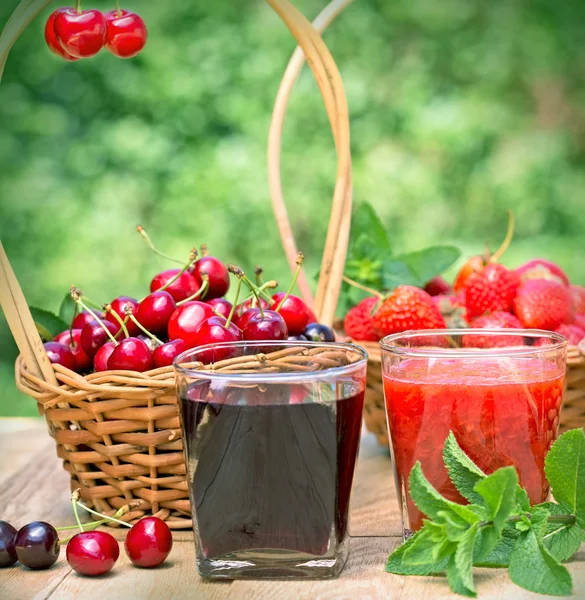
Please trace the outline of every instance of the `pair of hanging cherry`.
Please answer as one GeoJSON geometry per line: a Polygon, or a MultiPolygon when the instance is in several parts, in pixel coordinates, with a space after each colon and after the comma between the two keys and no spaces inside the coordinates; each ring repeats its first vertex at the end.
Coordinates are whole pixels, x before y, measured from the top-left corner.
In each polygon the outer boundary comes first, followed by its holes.
{"type": "Polygon", "coordinates": [[[104,14],[100,11],[95,9],[81,11],[81,0],[77,0],[76,8],[68,7],[60,8],[51,14],[47,21],[45,28],[45,38],[48,46],[57,55],[68,61],[73,61],[94,56],[105,46],[109,52],[120,58],[132,58],[141,52],[147,42],[147,29],[143,20],[138,14],[121,9],[116,1],[117,8],[104,14]]]}

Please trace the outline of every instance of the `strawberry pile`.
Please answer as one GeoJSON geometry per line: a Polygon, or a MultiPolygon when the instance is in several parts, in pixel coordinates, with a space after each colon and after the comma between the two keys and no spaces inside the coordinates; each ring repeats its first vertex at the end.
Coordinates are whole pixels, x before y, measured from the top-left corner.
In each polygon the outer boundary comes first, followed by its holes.
{"type": "MultiPolygon", "coordinates": [[[[45,341],[45,348],[50,361],[79,373],[113,370],[121,370],[142,372],[171,365],[179,354],[189,349],[210,344],[246,341],[280,341],[287,340],[331,342],[335,340],[334,332],[327,326],[317,323],[315,315],[302,299],[291,294],[304,258],[299,254],[297,271],[288,292],[274,292],[276,281],[263,282],[261,269],[256,268],[256,281],[252,282],[239,267],[225,264],[209,254],[203,245],[200,253],[193,249],[184,267],[162,271],[155,275],[150,282],[150,293],[140,300],[122,294],[105,305],[94,302],[73,285],[70,294],[74,311],[70,320],[61,321],[54,314],[51,321],[61,323],[63,330],[52,337],[46,327],[37,325],[45,341]],[[233,279],[237,282],[234,303],[225,298],[233,279]]],[[[217,361],[230,356],[230,348],[216,349],[206,362],[217,361]]],[[[168,258],[154,246],[143,228],[137,230],[155,252],[168,258]]],[[[31,308],[33,315],[50,313],[31,308]]]]}
{"type": "MultiPolygon", "coordinates": [[[[464,263],[451,286],[441,277],[434,278],[423,289],[406,285],[398,286],[388,295],[377,294],[364,299],[348,311],[344,321],[345,333],[356,341],[376,341],[387,335],[412,330],[470,327],[483,329],[526,328],[553,331],[565,336],[571,345],[576,345],[585,339],[585,287],[573,284],[558,265],[543,259],[534,259],[515,269],[510,269],[498,262],[511,237],[510,230],[505,243],[494,255],[472,257],[464,263]]],[[[498,345],[503,339],[485,337],[475,341],[479,347],[498,345]]]]}

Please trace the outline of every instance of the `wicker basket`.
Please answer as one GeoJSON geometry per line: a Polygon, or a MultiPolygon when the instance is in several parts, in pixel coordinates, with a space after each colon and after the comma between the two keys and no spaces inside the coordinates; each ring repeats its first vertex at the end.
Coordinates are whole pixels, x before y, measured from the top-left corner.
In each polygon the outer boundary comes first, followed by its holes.
{"type": "MultiPolygon", "coordinates": [[[[107,515],[130,503],[132,509],[123,519],[133,522],[145,515],[155,514],[176,529],[192,527],[180,423],[175,392],[175,377],[171,367],[140,373],[125,371],[108,371],[82,376],[49,361],[20,287],[0,242],[0,302],[20,352],[16,365],[16,381],[19,389],[35,399],[57,444],[57,453],[71,477],[71,489],[80,488],[81,498],[107,515]]],[[[279,162],[282,125],[289,96],[306,58],[322,94],[336,144],[338,163],[336,183],[316,298],[314,304],[304,272],[299,281],[302,294],[322,322],[332,325],[345,261],[351,214],[352,185],[347,102],[337,67],[319,34],[352,0],[333,0],[318,17],[313,26],[286,0],[266,0],[284,22],[299,43],[286,71],[275,106],[269,140],[269,175],[277,222],[291,266],[295,266],[296,251],[280,189],[279,162]]],[[[42,9],[27,11],[23,2],[14,12],[0,39],[0,78],[10,48],[22,31],[42,9]]]]}
{"type": "MultiPolygon", "coordinates": [[[[368,430],[376,435],[380,445],[388,448],[389,441],[386,420],[380,352],[379,344],[370,342],[359,343],[368,351],[367,387],[365,395],[364,412],[364,421],[368,430]]],[[[569,347],[567,355],[567,369],[562,409],[560,416],[560,433],[570,429],[585,426],[585,356],[575,347],[569,347]]]]}

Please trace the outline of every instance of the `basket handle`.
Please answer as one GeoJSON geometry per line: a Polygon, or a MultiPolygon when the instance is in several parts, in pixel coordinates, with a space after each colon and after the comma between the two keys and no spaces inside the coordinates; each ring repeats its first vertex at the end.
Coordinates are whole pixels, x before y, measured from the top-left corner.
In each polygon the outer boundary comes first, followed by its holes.
{"type": "MultiPolygon", "coordinates": [[[[349,239],[352,197],[352,172],[351,168],[349,122],[347,103],[340,74],[328,49],[314,26],[287,0],[265,0],[278,13],[300,45],[290,60],[278,93],[273,113],[269,137],[268,160],[269,179],[273,206],[282,242],[290,266],[294,269],[297,252],[282,192],[280,174],[280,154],[282,127],[288,99],[306,57],[323,97],[335,141],[338,159],[337,176],[329,224],[315,301],[314,309],[320,321],[328,325],[332,324],[339,295],[349,239]]],[[[333,0],[317,18],[314,25],[321,31],[353,0],[333,0]]],[[[313,304],[312,297],[305,274],[302,272],[299,282],[302,296],[309,305],[313,304]]]]}

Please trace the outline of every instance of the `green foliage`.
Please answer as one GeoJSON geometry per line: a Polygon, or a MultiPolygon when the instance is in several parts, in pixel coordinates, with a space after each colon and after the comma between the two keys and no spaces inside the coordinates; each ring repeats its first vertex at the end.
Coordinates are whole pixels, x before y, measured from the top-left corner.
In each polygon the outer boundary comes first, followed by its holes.
{"type": "Polygon", "coordinates": [[[64,330],[68,327],[67,323],[59,317],[51,312],[46,310],[34,307],[30,307],[31,314],[35,323],[37,330],[44,341],[51,341],[56,335],[64,330]]]}
{"type": "Polygon", "coordinates": [[[518,478],[515,467],[503,467],[486,476],[459,447],[453,433],[449,434],[443,449],[444,458],[451,481],[472,503],[467,506],[459,506],[442,497],[424,476],[418,461],[412,469],[409,480],[410,495],[417,507],[431,519],[425,519],[422,527],[414,536],[391,554],[385,568],[387,572],[404,575],[427,575],[445,571],[450,588],[457,594],[469,597],[476,597],[472,566],[508,567],[511,579],[518,585],[533,592],[562,596],[571,594],[572,584],[570,573],[560,561],[568,559],[578,550],[585,536],[583,525],[584,508],[578,499],[582,489],[575,495],[570,482],[581,481],[585,474],[585,461],[575,460],[580,455],[585,437],[583,428],[564,433],[551,448],[552,459],[547,461],[547,477],[556,484],[563,501],[558,504],[545,503],[532,507],[528,504],[526,492],[519,487],[518,478]]]}
{"type": "MultiPolygon", "coordinates": [[[[176,2],[170,11],[166,2],[127,0],[124,7],[140,11],[150,27],[149,42],[142,56],[124,62],[104,52],[91,60],[67,63],[50,54],[43,40],[43,25],[55,2],[21,36],[9,55],[0,92],[0,235],[30,304],[55,311],[72,282],[101,302],[122,294],[142,296],[154,271],[172,266],[152,255],[132,229],[141,222],[163,250],[186,260],[190,246],[206,241],[215,255],[250,270],[257,264],[284,285],[290,277],[271,213],[266,172],[266,141],[273,102],[295,40],[265,2],[176,2]]],[[[411,252],[430,245],[453,244],[468,254],[480,252],[485,242],[497,247],[506,228],[506,209],[512,208],[517,218],[517,236],[504,260],[512,267],[538,254],[559,262],[576,282],[585,283],[585,263],[575,249],[583,246],[585,222],[582,200],[585,187],[585,147],[582,133],[585,74],[581,64],[585,3],[575,0],[554,3],[465,0],[398,2],[362,0],[349,6],[324,35],[341,70],[350,109],[356,206],[369,201],[388,229],[394,252],[411,252]]],[[[304,250],[310,275],[319,269],[336,169],[334,145],[320,95],[310,73],[305,69],[292,96],[285,123],[282,162],[283,186],[298,246],[304,250]]],[[[0,325],[0,414],[36,414],[35,403],[16,393],[12,377],[16,349],[4,321],[0,325]]],[[[314,17],[326,4],[326,0],[294,0],[307,17],[314,17]]],[[[18,0],[0,1],[0,27],[5,23],[18,0]]],[[[112,9],[112,1],[95,0],[95,8],[112,9]]]]}

